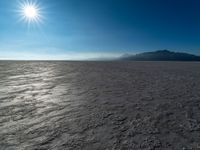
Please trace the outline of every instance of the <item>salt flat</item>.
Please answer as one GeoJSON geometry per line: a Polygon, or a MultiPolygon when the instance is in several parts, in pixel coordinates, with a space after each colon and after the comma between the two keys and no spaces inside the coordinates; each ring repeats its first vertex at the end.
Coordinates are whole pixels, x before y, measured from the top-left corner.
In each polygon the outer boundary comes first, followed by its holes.
{"type": "Polygon", "coordinates": [[[68,150],[130,150],[135,149],[148,150],[152,149],[177,150],[186,149],[184,150],[200,149],[200,63],[196,62],[125,62],[56,62],[0,61],[0,150],[33,150],[37,149],[68,150]]]}

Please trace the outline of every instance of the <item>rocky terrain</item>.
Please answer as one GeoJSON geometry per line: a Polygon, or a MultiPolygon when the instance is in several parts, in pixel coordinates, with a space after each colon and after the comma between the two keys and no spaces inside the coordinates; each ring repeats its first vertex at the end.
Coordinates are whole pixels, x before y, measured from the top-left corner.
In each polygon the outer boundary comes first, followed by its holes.
{"type": "Polygon", "coordinates": [[[0,150],[95,150],[165,150],[196,150],[200,149],[200,63],[194,62],[130,62],[126,61],[110,62],[25,62],[2,61],[0,64],[0,150]]]}

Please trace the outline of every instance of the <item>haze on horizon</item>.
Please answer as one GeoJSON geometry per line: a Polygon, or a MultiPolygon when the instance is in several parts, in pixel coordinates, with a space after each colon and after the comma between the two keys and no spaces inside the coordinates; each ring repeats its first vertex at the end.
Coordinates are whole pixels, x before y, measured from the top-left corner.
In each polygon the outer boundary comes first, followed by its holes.
{"type": "Polygon", "coordinates": [[[200,1],[196,0],[184,0],[180,1],[168,0],[114,0],[116,1],[108,0],[61,0],[57,1],[53,0],[14,0],[10,1],[2,0],[0,2],[0,59],[49,59],[79,60],[102,57],[107,58],[117,57],[126,53],[136,53],[153,50],[166,49],[191,53],[199,55],[200,45],[199,41],[200,39],[200,8],[199,10],[200,1]],[[35,8],[29,7],[24,9],[22,4],[28,4],[35,5],[35,8]]]}

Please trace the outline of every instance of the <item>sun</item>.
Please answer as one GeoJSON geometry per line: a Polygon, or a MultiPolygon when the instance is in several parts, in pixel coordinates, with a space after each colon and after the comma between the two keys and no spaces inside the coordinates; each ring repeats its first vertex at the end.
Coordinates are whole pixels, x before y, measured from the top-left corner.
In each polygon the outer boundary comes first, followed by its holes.
{"type": "Polygon", "coordinates": [[[19,9],[18,11],[21,17],[20,16],[20,20],[26,22],[30,25],[31,23],[34,24],[32,23],[36,23],[38,24],[42,22],[43,18],[42,12],[42,8],[40,6],[37,2],[36,0],[32,1],[34,0],[24,0],[24,1],[19,3],[19,9]]]}
{"type": "Polygon", "coordinates": [[[36,7],[34,6],[25,6],[23,11],[24,11],[25,18],[26,17],[29,19],[33,19],[37,17],[38,15],[38,11],[36,7]]]}

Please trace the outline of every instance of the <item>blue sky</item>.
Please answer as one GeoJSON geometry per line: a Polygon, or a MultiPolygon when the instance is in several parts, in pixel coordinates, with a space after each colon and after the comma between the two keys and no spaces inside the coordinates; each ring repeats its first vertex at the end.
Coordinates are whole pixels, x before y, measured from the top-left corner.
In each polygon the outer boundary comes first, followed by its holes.
{"type": "Polygon", "coordinates": [[[83,0],[10,0],[0,0],[0,59],[84,59],[100,57],[116,57],[126,53],[137,53],[145,51],[149,51],[163,49],[168,49],[176,51],[182,51],[191,53],[200,54],[200,4],[200,0],[83,0]],[[23,3],[29,1],[36,3],[41,10],[40,13],[42,17],[42,22],[36,24],[36,22],[30,22],[29,27],[26,21],[19,21],[22,16],[18,12],[20,9],[19,3],[23,3]]]}

